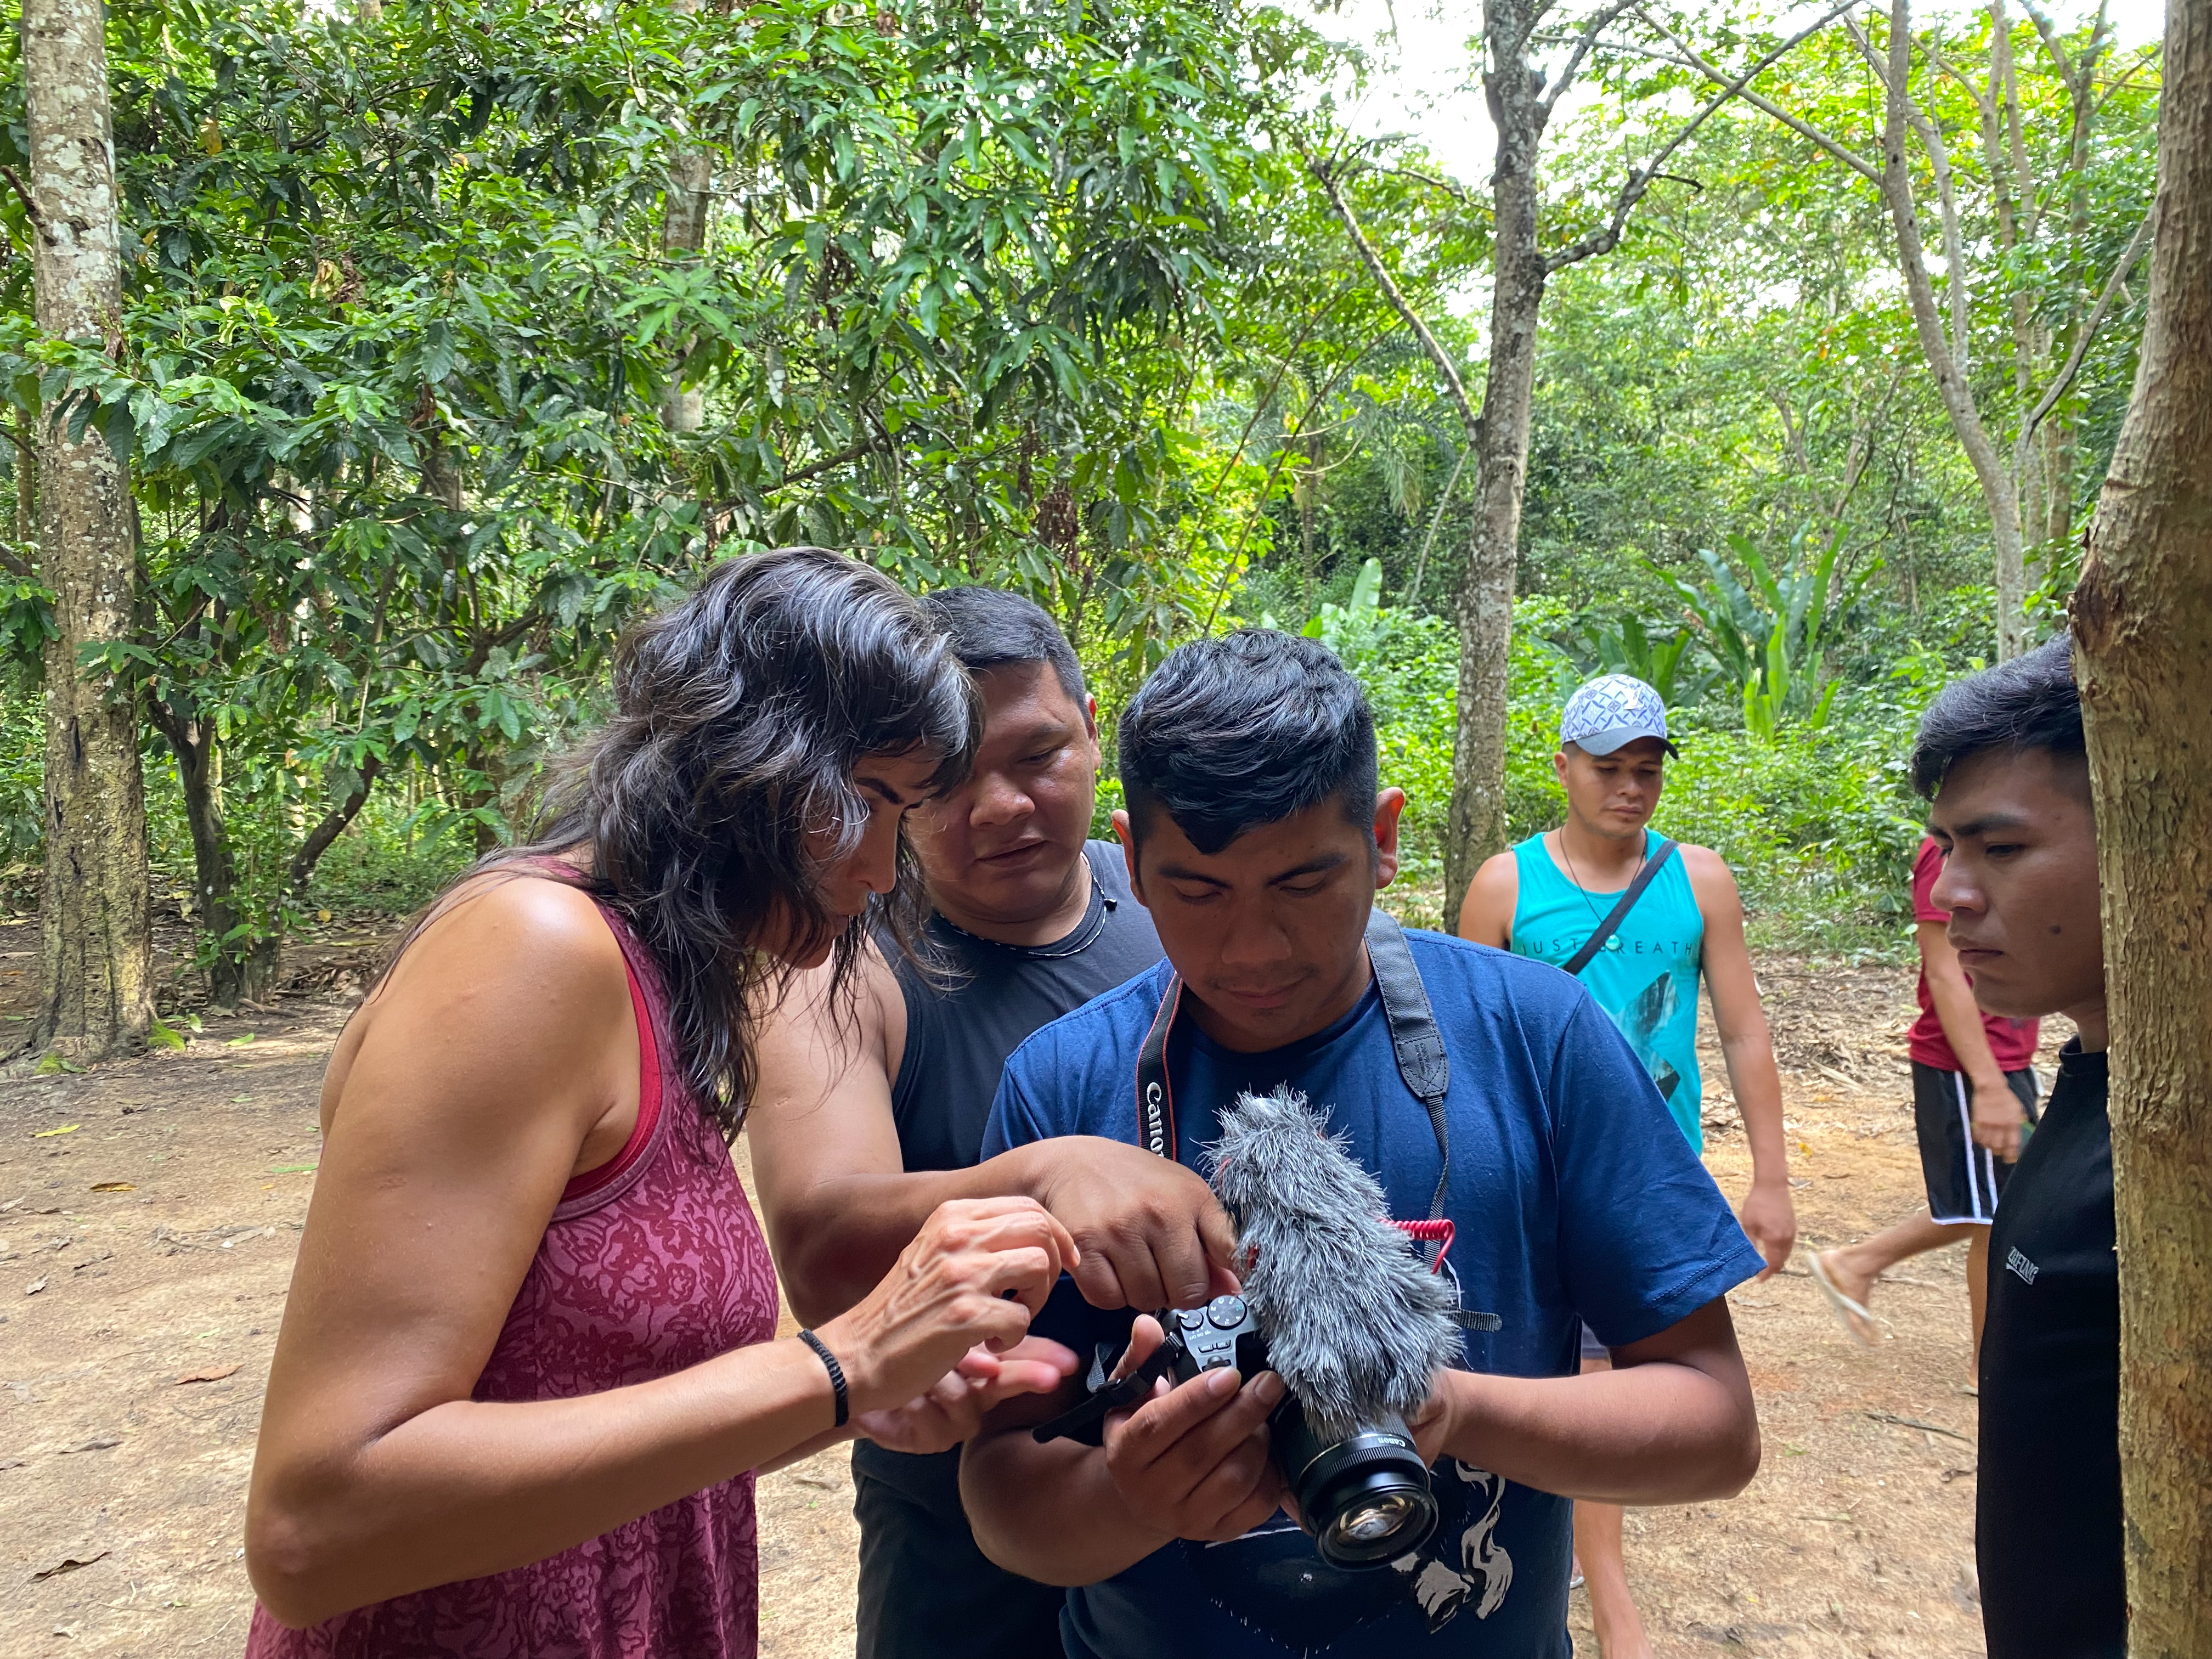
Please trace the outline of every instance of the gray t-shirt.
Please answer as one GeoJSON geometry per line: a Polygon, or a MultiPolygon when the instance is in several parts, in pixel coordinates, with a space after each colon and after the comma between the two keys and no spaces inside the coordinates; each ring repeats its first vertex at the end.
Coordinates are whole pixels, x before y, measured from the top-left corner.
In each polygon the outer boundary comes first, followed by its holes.
{"type": "Polygon", "coordinates": [[[985,1127],[1006,1057],[1036,1030],[1156,964],[1163,953],[1148,913],[1131,895],[1121,848],[1114,842],[1092,841],[1084,848],[1093,875],[1091,902],[1081,921],[1062,939],[1036,946],[1010,945],[982,939],[936,917],[928,923],[928,940],[963,975],[949,990],[933,988],[911,963],[894,954],[893,965],[905,1002],[908,1030],[891,1098],[905,1170],[911,1170],[963,1169],[977,1164],[985,1127]]]}

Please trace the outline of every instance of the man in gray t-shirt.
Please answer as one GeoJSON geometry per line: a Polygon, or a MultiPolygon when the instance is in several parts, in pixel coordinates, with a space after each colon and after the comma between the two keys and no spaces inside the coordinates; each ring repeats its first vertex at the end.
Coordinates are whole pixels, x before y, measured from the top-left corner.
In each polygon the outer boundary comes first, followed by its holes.
{"type": "MultiPolygon", "coordinates": [[[[907,820],[934,908],[927,941],[955,975],[939,985],[879,943],[864,957],[854,1004],[840,1012],[823,1006],[819,975],[765,1024],[759,1043],[758,1108],[749,1121],[757,1191],[787,1296],[800,1319],[818,1323],[872,1290],[934,1206],[947,1199],[1026,1194],[1054,1212],[1084,1251],[1077,1283],[1099,1307],[1196,1305],[1231,1255],[1231,1231],[1201,1180],[1139,1149],[1095,1138],[1051,1141],[979,1164],[982,1132],[1006,1057],[1036,1030],[1156,963],[1162,954],[1147,913],[1131,896],[1119,847],[1087,841],[1099,761],[1094,708],[1067,641],[1043,611],[1020,596],[970,586],[934,593],[926,601],[976,679],[985,708],[984,737],[968,782],[907,820]]],[[[1062,1591],[1005,1573],[976,1550],[958,1498],[958,1449],[915,1455],[860,1442],[854,1457],[861,1532],[858,1659],[1030,1659],[1057,1653],[1062,1591]]],[[[971,1431],[988,1403],[982,1392],[948,1407],[943,1442],[971,1431]]],[[[1061,1365],[1073,1357],[1040,1344],[1061,1365]]]]}

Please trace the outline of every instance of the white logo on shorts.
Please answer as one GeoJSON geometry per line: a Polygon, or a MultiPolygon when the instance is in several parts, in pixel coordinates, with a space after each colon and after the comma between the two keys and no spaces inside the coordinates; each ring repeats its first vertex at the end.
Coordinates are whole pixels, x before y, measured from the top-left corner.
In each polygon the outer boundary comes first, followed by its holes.
{"type": "Polygon", "coordinates": [[[2009,1250],[2005,1266],[2025,1283],[2032,1285],[2039,1272],[2038,1265],[2021,1253],[2016,1247],[2009,1250]]]}

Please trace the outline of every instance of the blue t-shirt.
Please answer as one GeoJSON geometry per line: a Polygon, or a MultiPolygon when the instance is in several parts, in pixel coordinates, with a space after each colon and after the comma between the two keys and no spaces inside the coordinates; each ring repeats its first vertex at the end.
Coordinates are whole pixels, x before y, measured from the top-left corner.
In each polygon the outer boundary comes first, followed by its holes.
{"type": "MultiPolygon", "coordinates": [[[[1498,1316],[1497,1328],[1466,1333],[1468,1369],[1527,1377],[1568,1376],[1578,1370],[1579,1316],[1611,1346],[1656,1335],[1764,1267],[1613,1024],[1576,981],[1544,964],[1437,934],[1408,930],[1407,937],[1449,1054],[1450,1181],[1443,1211],[1458,1229],[1449,1258],[1468,1309],[1498,1316]]],[[[1565,1659],[1571,1504],[1448,1458],[1431,1474],[1445,1518],[1428,1546],[1393,1566],[1350,1573],[1330,1568],[1285,1515],[1228,1544],[1173,1543],[1108,1581],[1070,1590],[1061,1631],[1071,1659],[1148,1659],[1159,1655],[1253,1659],[1306,1655],[1353,1659],[1417,1652],[1480,1659],[1565,1659]]],[[[1237,1054],[1209,1040],[1188,1014],[1176,1021],[1167,1050],[1181,1161],[1194,1167],[1218,1131],[1218,1109],[1243,1091],[1302,1090],[1382,1182],[1396,1218],[1425,1217],[1440,1168],[1428,1117],[1400,1077],[1379,994],[1372,985],[1357,1006],[1325,1030],[1266,1054],[1237,1054]]],[[[1169,982],[1165,963],[1040,1030],[1010,1057],[985,1136],[983,1157],[1060,1134],[1094,1134],[1139,1145],[1133,1062],[1169,982]]],[[[1032,1328],[1089,1356],[1096,1342],[1126,1333],[1133,1312],[1092,1309],[1065,1279],[1032,1328]]]]}

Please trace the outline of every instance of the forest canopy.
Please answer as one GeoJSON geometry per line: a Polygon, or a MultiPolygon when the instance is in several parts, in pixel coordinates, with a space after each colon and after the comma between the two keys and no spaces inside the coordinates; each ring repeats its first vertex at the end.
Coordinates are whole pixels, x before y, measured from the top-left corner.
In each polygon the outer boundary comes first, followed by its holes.
{"type": "MultiPolygon", "coordinates": [[[[267,994],[288,936],[334,910],[406,908],[463,861],[526,824],[552,757],[596,716],[619,630],[719,558],[802,541],[851,550],[918,589],[974,580],[1021,587],[1063,623],[1110,714],[1180,640],[1246,623],[1315,633],[1367,680],[1413,830],[1410,914],[1440,918],[1454,787],[1465,784],[1471,602],[1490,485],[1498,179],[1457,178],[1413,142],[1355,133],[1345,106],[1375,67],[1321,15],[1226,0],[539,6],[507,0],[157,0],[110,8],[107,70],[123,260],[120,312],[94,336],[39,327],[20,27],[1,120],[0,365],[10,452],[0,576],[1,862],[13,898],[29,902],[41,853],[42,658],[61,633],[38,523],[41,434],[97,434],[128,472],[137,589],[125,633],[85,647],[76,666],[138,710],[156,896],[186,924],[216,1002],[267,994]]],[[[1918,817],[1899,769],[1903,733],[1947,678],[2055,629],[2135,374],[2160,80],[2154,48],[2122,46],[2106,19],[1992,4],[1973,11],[1547,15],[1519,49],[1579,78],[1544,136],[1531,244],[1544,256],[1517,532],[1502,580],[1512,637],[1500,706],[1505,822],[1516,836],[1557,821],[1549,757],[1565,691],[1606,668],[1639,673],[1667,696],[1684,747],[1661,818],[1729,856],[1773,939],[1893,949],[1918,817]]]]}

